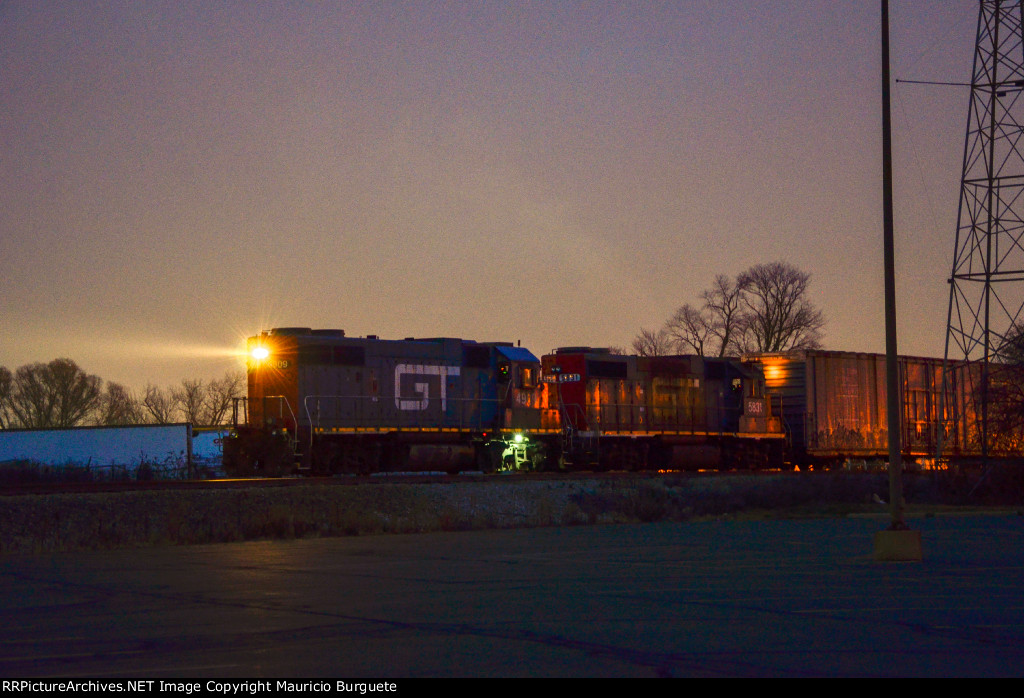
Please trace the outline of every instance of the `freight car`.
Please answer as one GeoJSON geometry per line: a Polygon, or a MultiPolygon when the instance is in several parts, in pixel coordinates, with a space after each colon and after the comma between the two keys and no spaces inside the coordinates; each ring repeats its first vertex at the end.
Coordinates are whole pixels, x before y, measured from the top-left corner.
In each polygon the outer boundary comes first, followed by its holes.
{"type": "MultiPolygon", "coordinates": [[[[787,461],[795,465],[831,466],[850,459],[888,459],[888,430],[885,355],[832,351],[801,351],[788,353],[746,356],[746,360],[762,369],[774,413],[781,417],[787,434],[787,461]]],[[[977,363],[951,362],[945,387],[942,379],[943,359],[899,356],[898,363],[902,457],[907,462],[934,460],[941,437],[943,456],[962,459],[981,456],[979,408],[980,367],[977,363]]],[[[1016,442],[1002,445],[1007,448],[1019,448],[1019,437],[1002,433],[999,438],[1016,442]]]]}
{"type": "Polygon", "coordinates": [[[350,338],[341,330],[315,330],[308,328],[277,328],[248,339],[248,396],[236,404],[234,437],[225,442],[225,469],[232,474],[279,474],[291,470],[293,462],[303,471],[317,474],[360,473],[383,470],[464,470],[524,466],[538,457],[538,444],[533,438],[540,426],[543,387],[539,380],[539,360],[527,350],[502,342],[481,343],[453,338],[382,340],[375,336],[350,338]]]}
{"type": "Polygon", "coordinates": [[[780,420],[772,415],[760,369],[736,360],[693,356],[638,357],[612,354],[606,349],[568,346],[542,358],[543,379],[548,388],[541,422],[546,427],[558,427],[562,440],[560,447],[562,461],[572,466],[594,465],[624,469],[762,468],[781,464],[783,432],[780,420]]]}

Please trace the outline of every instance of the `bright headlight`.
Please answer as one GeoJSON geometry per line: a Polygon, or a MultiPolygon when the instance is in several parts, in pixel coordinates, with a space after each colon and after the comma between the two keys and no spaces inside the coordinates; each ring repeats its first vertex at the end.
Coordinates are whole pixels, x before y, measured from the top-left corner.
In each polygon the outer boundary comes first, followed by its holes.
{"type": "Polygon", "coordinates": [[[257,361],[261,361],[267,358],[270,354],[269,350],[265,347],[261,346],[256,346],[251,351],[251,357],[257,361]]]}

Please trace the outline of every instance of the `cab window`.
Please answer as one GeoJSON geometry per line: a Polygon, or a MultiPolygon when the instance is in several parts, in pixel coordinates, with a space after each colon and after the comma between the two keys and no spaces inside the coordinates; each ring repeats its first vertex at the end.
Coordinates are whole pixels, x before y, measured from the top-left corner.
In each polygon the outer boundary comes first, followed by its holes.
{"type": "Polygon", "coordinates": [[[519,366],[519,381],[520,387],[530,389],[536,387],[536,381],[535,370],[529,366],[519,366]]]}

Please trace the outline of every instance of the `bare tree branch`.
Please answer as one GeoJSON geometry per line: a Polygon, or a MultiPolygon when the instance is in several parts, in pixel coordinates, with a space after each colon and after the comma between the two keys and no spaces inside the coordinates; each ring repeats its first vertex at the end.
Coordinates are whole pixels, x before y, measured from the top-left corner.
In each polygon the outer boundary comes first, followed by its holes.
{"type": "Polygon", "coordinates": [[[636,355],[648,357],[653,356],[662,356],[671,353],[672,349],[672,340],[665,328],[655,331],[642,328],[639,333],[632,342],[631,347],[636,355]]]}
{"type": "Polygon", "coordinates": [[[234,399],[242,396],[246,388],[246,375],[242,372],[227,372],[221,379],[211,380],[206,389],[203,418],[206,425],[219,425],[225,422],[230,412],[234,399]]]}
{"type": "Polygon", "coordinates": [[[681,353],[692,353],[702,356],[706,356],[711,342],[714,337],[714,318],[711,313],[704,310],[699,310],[688,304],[683,304],[667,322],[665,329],[669,337],[681,353]]]}
{"type": "Polygon", "coordinates": [[[1013,325],[995,353],[995,363],[990,365],[989,388],[989,407],[990,433],[995,439],[994,448],[1010,451],[1019,451],[1024,433],[1024,325],[1013,325]]]}
{"type": "Polygon", "coordinates": [[[118,383],[110,382],[106,386],[98,401],[91,420],[94,424],[104,426],[115,426],[139,424],[143,423],[145,415],[142,406],[137,398],[126,388],[118,383]]]}
{"type": "Polygon", "coordinates": [[[143,394],[142,404],[148,416],[148,421],[157,424],[167,424],[174,423],[178,408],[176,400],[172,392],[147,384],[143,394]]]}
{"type": "Polygon", "coordinates": [[[206,390],[204,382],[200,379],[183,379],[178,387],[171,388],[171,396],[184,417],[184,421],[197,425],[203,424],[205,396],[206,390]]]}
{"type": "Polygon", "coordinates": [[[734,350],[738,344],[737,339],[747,324],[743,315],[743,290],[739,284],[734,282],[725,275],[718,274],[712,288],[704,291],[702,295],[704,302],[703,313],[710,317],[709,327],[711,335],[717,339],[719,357],[733,355],[740,352],[734,350]]]}
{"type": "Polygon", "coordinates": [[[0,366],[0,429],[9,428],[11,418],[8,405],[11,392],[12,382],[12,373],[5,367],[0,366]]]}
{"type": "Polygon", "coordinates": [[[634,351],[641,355],[650,355],[654,352],[667,353],[673,349],[681,353],[693,353],[703,356],[733,356],[750,352],[775,352],[819,347],[825,322],[822,314],[806,297],[811,275],[782,262],[754,266],[739,275],[735,281],[724,275],[717,275],[713,285],[701,294],[703,304],[699,309],[689,304],[682,305],[658,332],[642,329],[632,344],[634,351]],[[671,349],[664,349],[661,342],[665,336],[675,346],[671,349]]]}
{"type": "Polygon", "coordinates": [[[823,316],[806,298],[811,275],[781,261],[775,263],[755,265],[737,277],[737,285],[742,291],[742,300],[747,321],[746,330],[749,349],[760,352],[778,352],[796,349],[808,349],[820,347],[821,332],[825,322],[823,316]]]}
{"type": "Polygon", "coordinates": [[[29,428],[66,428],[79,424],[95,406],[99,398],[102,381],[99,377],[87,374],[70,359],[56,359],[47,364],[37,363],[20,367],[12,377],[7,404],[13,425],[29,428]]]}

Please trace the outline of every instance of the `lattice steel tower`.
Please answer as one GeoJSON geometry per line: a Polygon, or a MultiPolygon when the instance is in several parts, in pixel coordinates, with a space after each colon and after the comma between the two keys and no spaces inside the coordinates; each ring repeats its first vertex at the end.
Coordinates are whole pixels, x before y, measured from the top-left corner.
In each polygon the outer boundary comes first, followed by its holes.
{"type": "Polygon", "coordinates": [[[999,361],[1011,332],[1024,320],[1024,137],[1024,43],[1021,0],[980,0],[956,237],[952,268],[945,354],[947,362],[965,359],[979,364],[979,370],[967,373],[981,382],[972,392],[981,397],[977,409],[979,442],[983,456],[989,453],[989,365],[999,361]]]}

